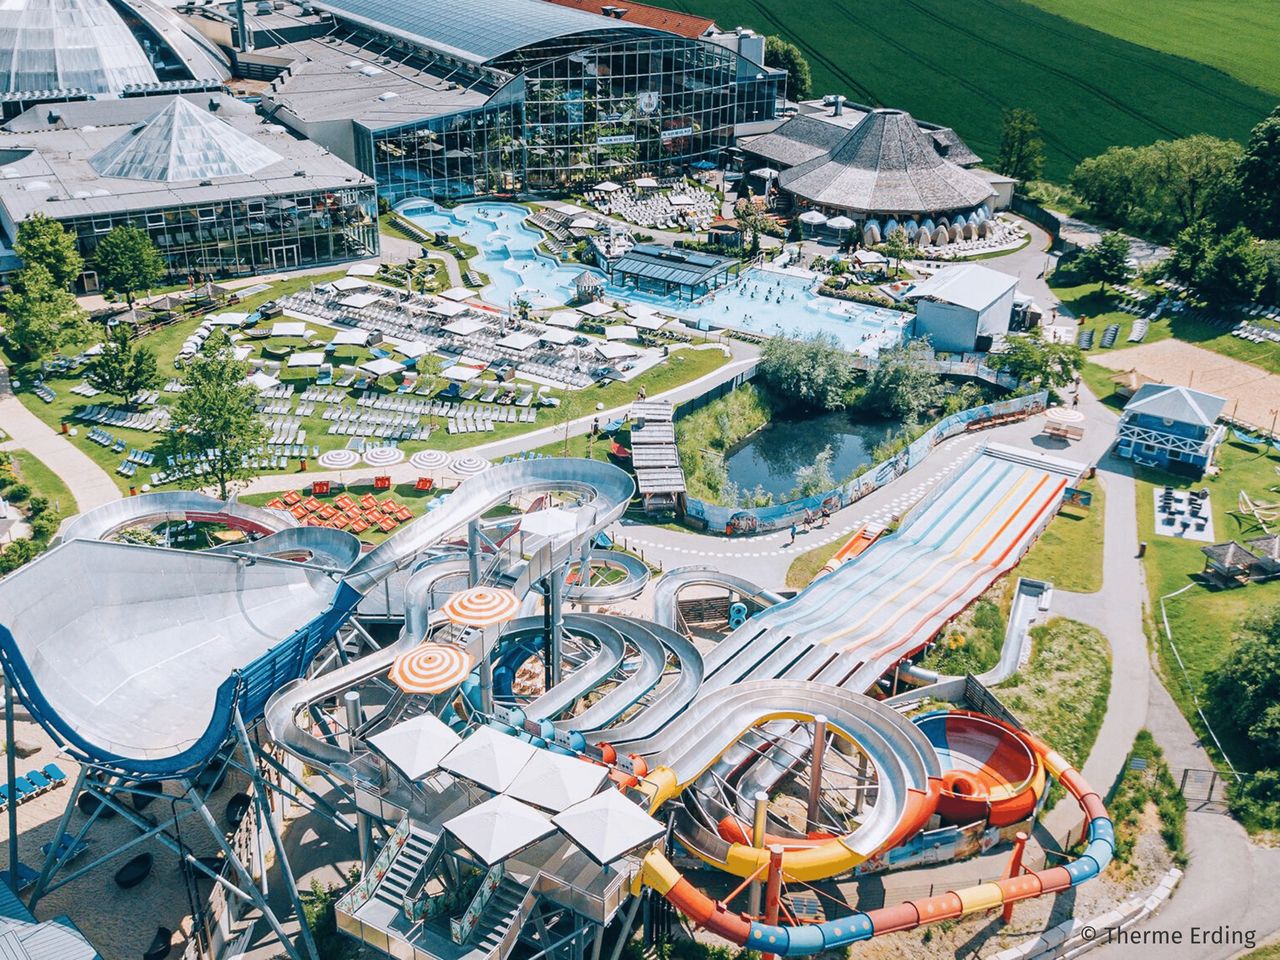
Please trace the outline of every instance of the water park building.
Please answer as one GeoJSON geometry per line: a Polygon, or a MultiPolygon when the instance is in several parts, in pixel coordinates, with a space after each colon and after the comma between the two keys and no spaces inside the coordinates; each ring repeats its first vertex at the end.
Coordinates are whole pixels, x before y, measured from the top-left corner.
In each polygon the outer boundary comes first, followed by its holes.
{"type": "Polygon", "coordinates": [[[610,281],[617,286],[692,301],[722,287],[738,275],[742,264],[735,258],[699,252],[653,243],[639,243],[608,264],[610,281]]]}
{"type": "Polygon", "coordinates": [[[785,90],[785,73],[762,66],[763,39],[732,33],[723,41],[686,36],[639,22],[535,0],[506,0],[498,17],[483,0],[392,0],[322,0],[278,13],[298,30],[314,27],[318,35],[242,55],[273,78],[262,103],[273,118],[333,151],[376,180],[381,195],[394,202],[411,197],[446,198],[555,191],[604,180],[681,174],[696,164],[714,165],[733,143],[738,124],[772,120],[785,90]]]}
{"type": "Polygon", "coordinates": [[[1212,462],[1215,450],[1225,435],[1226,428],[1216,422],[1226,403],[1224,398],[1183,386],[1149,383],[1138,388],[1126,405],[1117,428],[1115,453],[1144,466],[1151,466],[1174,473],[1199,477],[1212,462]]]}
{"type": "Polygon", "coordinates": [[[967,169],[980,161],[951,129],[921,123],[902,110],[847,106],[843,97],[831,96],[829,107],[806,105],[810,110],[791,118],[769,133],[741,140],[745,173],[761,188],[777,191],[783,202],[815,213],[815,222],[822,223],[828,216],[841,224],[840,230],[857,229],[868,245],[879,243],[901,225],[913,242],[943,244],[950,240],[983,236],[998,194],[984,174],[967,169]]]}
{"type": "Polygon", "coordinates": [[[56,219],[74,234],[87,267],[79,285],[86,293],[99,289],[94,259],[97,243],[117,225],[132,224],[146,231],[166,261],[169,277],[252,275],[376,256],[379,249],[374,185],[370,179],[331,153],[255,117],[252,109],[223,94],[192,94],[36,106],[6,124],[0,136],[0,228],[10,245],[22,220],[39,212],[56,219]]]}

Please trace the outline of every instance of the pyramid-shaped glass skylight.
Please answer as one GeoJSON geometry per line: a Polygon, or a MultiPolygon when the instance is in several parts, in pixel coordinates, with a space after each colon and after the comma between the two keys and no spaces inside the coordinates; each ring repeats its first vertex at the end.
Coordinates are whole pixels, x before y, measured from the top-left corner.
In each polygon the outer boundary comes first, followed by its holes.
{"type": "Polygon", "coordinates": [[[163,110],[145,123],[137,126],[104,148],[90,160],[92,165],[102,176],[164,182],[198,181],[249,175],[282,160],[279,155],[247,135],[181,97],[177,97],[163,110]]]}

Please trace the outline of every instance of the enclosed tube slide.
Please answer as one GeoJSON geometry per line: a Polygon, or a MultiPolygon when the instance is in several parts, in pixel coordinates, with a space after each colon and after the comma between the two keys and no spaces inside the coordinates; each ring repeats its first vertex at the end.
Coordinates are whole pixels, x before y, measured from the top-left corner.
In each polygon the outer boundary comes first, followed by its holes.
{"type": "MultiPolygon", "coordinates": [[[[1088,821],[1087,846],[1082,856],[1070,863],[904,903],[813,924],[790,926],[763,923],[732,911],[725,903],[707,897],[680,874],[658,847],[647,853],[635,881],[635,890],[644,884],[657,891],[698,925],[741,946],[781,956],[802,956],[845,947],[872,937],[999,908],[1010,903],[1067,890],[1096,876],[1109,864],[1114,852],[1114,828],[1099,795],[1062,756],[1031,734],[1019,733],[1026,745],[1080,805],[1088,821]]],[[[783,866],[783,880],[802,879],[783,866]]]]}

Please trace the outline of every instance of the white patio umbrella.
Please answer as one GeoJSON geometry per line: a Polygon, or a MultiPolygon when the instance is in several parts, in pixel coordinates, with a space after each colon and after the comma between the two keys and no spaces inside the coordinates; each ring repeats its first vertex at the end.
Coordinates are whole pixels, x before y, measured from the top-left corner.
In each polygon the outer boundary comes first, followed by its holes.
{"type": "Polygon", "coordinates": [[[828,218],[823,214],[816,210],[810,210],[800,214],[798,219],[803,223],[814,226],[825,224],[828,218]]]}
{"type": "Polygon", "coordinates": [[[627,853],[661,836],[665,831],[665,826],[647,814],[637,805],[615,790],[606,790],[555,815],[551,821],[592,858],[603,865],[616,860],[627,853]]]}
{"type": "Polygon", "coordinates": [[[509,857],[555,831],[555,827],[546,816],[533,808],[509,796],[498,795],[444,823],[444,828],[488,866],[509,857]]]}
{"type": "Polygon", "coordinates": [[[523,768],[533,757],[538,749],[522,740],[497,732],[489,727],[481,727],[441,760],[440,767],[495,792],[505,791],[523,768]]]}
{"type": "MultiPolygon", "coordinates": [[[[546,750],[539,750],[532,760],[523,768],[507,791],[507,795],[544,809],[559,812],[594,795],[609,777],[607,768],[575,757],[556,754],[546,750]]],[[[542,511],[529,517],[534,517],[552,511],[542,511]]]]}

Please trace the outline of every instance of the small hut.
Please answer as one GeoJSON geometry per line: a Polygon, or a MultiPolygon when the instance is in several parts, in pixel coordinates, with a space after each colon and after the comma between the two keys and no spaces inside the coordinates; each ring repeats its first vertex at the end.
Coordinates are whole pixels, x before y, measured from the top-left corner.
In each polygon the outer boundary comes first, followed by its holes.
{"type": "Polygon", "coordinates": [[[585,270],[574,279],[577,300],[584,303],[598,300],[603,293],[605,286],[605,281],[603,277],[589,270],[585,270]]]}
{"type": "Polygon", "coordinates": [[[1274,535],[1269,535],[1264,537],[1248,540],[1246,544],[1250,552],[1256,557],[1258,573],[1263,576],[1274,576],[1280,573],[1280,536],[1274,535]]]}
{"type": "Polygon", "coordinates": [[[1258,564],[1259,558],[1244,546],[1234,540],[1229,542],[1202,547],[1202,552],[1206,557],[1204,573],[1224,586],[1232,586],[1246,582],[1250,574],[1258,564]]]}

